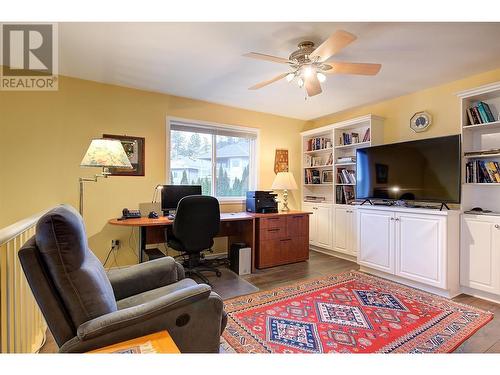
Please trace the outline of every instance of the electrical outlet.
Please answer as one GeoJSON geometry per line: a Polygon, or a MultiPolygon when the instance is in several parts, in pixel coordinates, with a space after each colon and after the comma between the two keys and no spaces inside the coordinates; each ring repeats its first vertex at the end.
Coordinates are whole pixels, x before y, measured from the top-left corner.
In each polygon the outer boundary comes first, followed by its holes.
{"type": "Polygon", "coordinates": [[[112,240],[111,241],[111,247],[114,251],[116,248],[116,250],[120,248],[120,240],[116,239],[112,240]]]}

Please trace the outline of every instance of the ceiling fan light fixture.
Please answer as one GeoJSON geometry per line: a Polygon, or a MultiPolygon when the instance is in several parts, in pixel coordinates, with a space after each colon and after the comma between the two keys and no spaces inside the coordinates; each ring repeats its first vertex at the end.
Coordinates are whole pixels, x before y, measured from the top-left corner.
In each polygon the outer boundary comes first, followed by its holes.
{"type": "Polygon", "coordinates": [[[303,69],[303,73],[305,78],[307,78],[311,76],[314,72],[312,67],[310,66],[305,66],[303,69]]]}
{"type": "Polygon", "coordinates": [[[316,73],[318,74],[316,74],[319,81],[320,82],[322,83],[326,81],[326,77],[323,73],[319,72],[316,73]]]}
{"type": "Polygon", "coordinates": [[[293,73],[289,73],[286,77],[287,82],[291,82],[295,77],[295,74],[293,73]]]}

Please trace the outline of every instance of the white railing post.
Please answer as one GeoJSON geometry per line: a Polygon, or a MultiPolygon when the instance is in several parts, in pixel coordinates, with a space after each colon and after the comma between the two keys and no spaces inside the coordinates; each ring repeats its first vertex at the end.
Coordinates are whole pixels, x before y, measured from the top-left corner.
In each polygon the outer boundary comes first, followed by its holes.
{"type": "Polygon", "coordinates": [[[0,230],[0,353],[30,353],[37,352],[44,343],[47,326],[29,287],[18,258],[18,251],[35,233],[36,222],[47,210],[38,213],[0,230]]]}

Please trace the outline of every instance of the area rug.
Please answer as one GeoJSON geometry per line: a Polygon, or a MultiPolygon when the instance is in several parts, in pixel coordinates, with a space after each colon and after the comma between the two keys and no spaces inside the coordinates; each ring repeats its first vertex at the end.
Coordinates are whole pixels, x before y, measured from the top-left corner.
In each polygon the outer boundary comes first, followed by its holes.
{"type": "Polygon", "coordinates": [[[225,308],[228,315],[228,324],[223,336],[227,352],[248,353],[442,353],[451,352],[493,318],[494,314],[380,278],[355,271],[293,284],[225,301],[225,308]]]}

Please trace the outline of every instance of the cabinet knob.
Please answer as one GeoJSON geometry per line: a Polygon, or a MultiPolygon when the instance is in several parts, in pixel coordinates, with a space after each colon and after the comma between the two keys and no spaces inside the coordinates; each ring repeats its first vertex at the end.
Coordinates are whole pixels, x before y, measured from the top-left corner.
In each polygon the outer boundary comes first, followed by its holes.
{"type": "Polygon", "coordinates": [[[495,224],[495,227],[496,229],[500,229],[500,225],[499,224],[495,224]]]}
{"type": "Polygon", "coordinates": [[[389,219],[392,221],[394,221],[394,218],[392,217],[389,219]]]}

